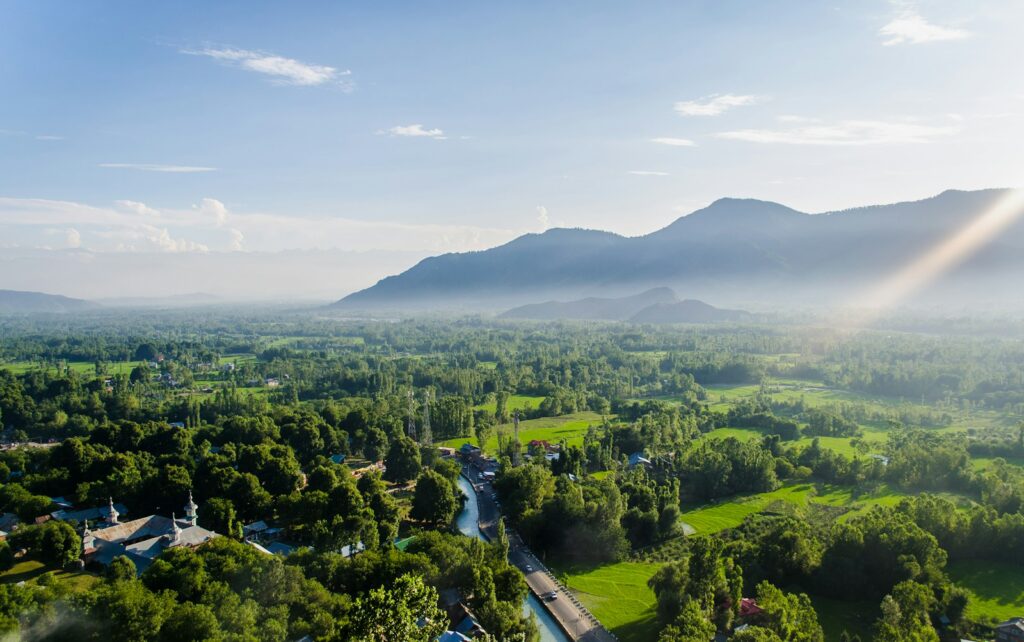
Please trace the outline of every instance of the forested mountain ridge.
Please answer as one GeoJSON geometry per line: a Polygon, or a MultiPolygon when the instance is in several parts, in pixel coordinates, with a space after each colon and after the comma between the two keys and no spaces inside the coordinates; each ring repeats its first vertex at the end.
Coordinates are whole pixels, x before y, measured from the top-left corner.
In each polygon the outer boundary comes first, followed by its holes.
{"type": "Polygon", "coordinates": [[[88,301],[57,295],[46,294],[37,292],[30,292],[10,290],[0,290],[0,313],[26,314],[33,313],[61,313],[96,308],[97,304],[88,301]]]}
{"type": "MultiPolygon", "coordinates": [[[[591,296],[620,296],[657,286],[670,286],[691,296],[731,305],[748,302],[759,303],[826,302],[844,300],[854,291],[892,273],[958,231],[1004,196],[1008,190],[995,189],[976,191],[948,191],[920,201],[866,207],[812,215],[766,201],[724,198],[648,235],[629,238],[606,232],[580,229],[553,229],[540,234],[529,234],[487,251],[447,254],[426,259],[401,274],[385,278],[372,287],[345,297],[334,307],[351,310],[439,308],[500,309],[544,299],[573,299],[591,296]]],[[[976,256],[945,277],[941,284],[946,297],[962,304],[965,297],[989,296],[1024,273],[1024,225],[1018,220],[976,256]]]]}

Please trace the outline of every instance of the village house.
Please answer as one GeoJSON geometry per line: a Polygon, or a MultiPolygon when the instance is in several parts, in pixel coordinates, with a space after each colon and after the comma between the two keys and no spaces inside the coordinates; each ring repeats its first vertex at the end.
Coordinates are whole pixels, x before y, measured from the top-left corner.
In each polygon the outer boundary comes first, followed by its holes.
{"type": "Polygon", "coordinates": [[[1000,624],[995,627],[995,638],[996,642],[1020,642],[1024,641],[1024,617],[1015,617],[1000,624]]]}

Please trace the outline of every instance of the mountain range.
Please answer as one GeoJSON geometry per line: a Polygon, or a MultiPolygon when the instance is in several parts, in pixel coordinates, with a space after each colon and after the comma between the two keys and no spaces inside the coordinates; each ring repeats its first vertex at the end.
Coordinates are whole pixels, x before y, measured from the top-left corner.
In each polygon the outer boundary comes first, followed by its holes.
{"type": "Polygon", "coordinates": [[[0,290],[0,313],[9,314],[62,313],[90,310],[97,308],[97,304],[87,301],[64,296],[33,292],[9,290],[0,290]]]}
{"type": "Polygon", "coordinates": [[[701,301],[689,299],[680,300],[670,288],[661,287],[652,289],[632,296],[617,298],[590,297],[573,301],[550,301],[516,307],[501,314],[500,318],[517,319],[544,320],[566,319],[579,320],[628,321],[639,323],[710,323],[741,320],[750,316],[747,312],[736,310],[726,310],[717,308],[701,301]]]}
{"type": "MultiPolygon", "coordinates": [[[[697,298],[728,305],[767,307],[795,304],[812,305],[853,302],[858,293],[904,268],[910,262],[957,233],[1007,195],[1009,190],[992,189],[976,191],[950,190],[924,200],[814,214],[801,212],[777,203],[759,200],[723,198],[648,235],[632,237],[585,229],[557,229],[521,236],[506,244],[484,251],[446,254],[422,260],[413,267],[334,303],[336,309],[352,311],[445,309],[452,310],[499,310],[540,300],[622,296],[663,285],[697,298]]],[[[947,273],[918,299],[964,306],[975,300],[1004,300],[1024,275],[1024,224],[1018,219],[982,250],[947,273]]]]}

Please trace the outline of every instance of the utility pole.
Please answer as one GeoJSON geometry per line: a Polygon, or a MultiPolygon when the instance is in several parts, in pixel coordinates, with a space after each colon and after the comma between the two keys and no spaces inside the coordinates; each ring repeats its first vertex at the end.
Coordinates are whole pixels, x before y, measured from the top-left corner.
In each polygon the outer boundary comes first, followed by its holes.
{"type": "Polygon", "coordinates": [[[519,411],[515,409],[513,418],[514,430],[513,457],[513,465],[518,467],[519,463],[521,446],[519,435],[519,411]]]}
{"type": "Polygon", "coordinates": [[[432,435],[430,423],[430,404],[432,395],[430,387],[425,390],[424,405],[424,413],[421,431],[421,445],[427,448],[432,447],[432,435]]]}
{"type": "Polygon", "coordinates": [[[411,386],[407,393],[408,403],[407,432],[407,436],[414,441],[416,441],[416,430],[414,414],[415,414],[414,403],[414,395],[413,390],[411,386]]]}

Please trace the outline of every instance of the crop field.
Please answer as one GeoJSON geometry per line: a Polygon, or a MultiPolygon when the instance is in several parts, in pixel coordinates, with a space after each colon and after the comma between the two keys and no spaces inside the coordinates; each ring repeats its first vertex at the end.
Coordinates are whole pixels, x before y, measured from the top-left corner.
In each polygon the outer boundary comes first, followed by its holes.
{"type": "MultiPolygon", "coordinates": [[[[52,364],[44,364],[39,362],[19,361],[0,364],[0,368],[5,368],[16,374],[20,374],[41,368],[51,370],[57,367],[52,364]]],[[[106,372],[110,375],[128,375],[134,367],[142,363],[137,361],[128,361],[124,362],[106,362],[106,372]]],[[[95,363],[91,362],[61,362],[62,365],[77,373],[91,376],[95,375],[95,363]]]]}
{"type": "MultiPolygon", "coordinates": [[[[570,445],[581,446],[589,427],[600,425],[603,418],[595,412],[585,411],[557,417],[551,417],[522,421],[520,425],[520,440],[524,445],[533,440],[546,440],[554,445],[564,440],[570,445]]],[[[502,433],[510,437],[514,427],[510,424],[503,424],[495,429],[494,433],[482,447],[485,453],[497,449],[497,433],[502,433]]],[[[467,442],[479,445],[478,439],[461,437],[447,440],[436,445],[457,448],[467,442]]]]}
{"type": "Polygon", "coordinates": [[[660,566],[656,563],[636,562],[621,562],[600,566],[552,570],[556,575],[599,620],[623,642],[640,642],[656,639],[659,628],[655,611],[656,599],[653,591],[647,586],[647,582],[660,566]]]}
{"type": "Polygon", "coordinates": [[[782,502],[797,507],[807,507],[810,503],[850,509],[850,515],[877,505],[893,505],[899,502],[905,495],[884,485],[875,490],[855,496],[851,488],[841,488],[818,483],[788,484],[772,492],[741,495],[715,503],[696,506],[684,511],[681,516],[681,520],[695,529],[698,534],[708,534],[739,526],[748,515],[764,511],[777,502],[782,502]]]}
{"type": "MultiPolygon", "coordinates": [[[[510,395],[506,403],[506,408],[510,413],[514,410],[526,410],[538,408],[545,397],[539,396],[510,395]]],[[[496,401],[493,400],[474,406],[474,409],[481,410],[486,410],[492,413],[496,412],[496,401]]]]}
{"type": "Polygon", "coordinates": [[[950,577],[959,585],[971,592],[967,610],[968,617],[974,621],[997,620],[1001,621],[1024,614],[1024,569],[986,561],[970,560],[950,564],[947,568],[950,577]]]}

